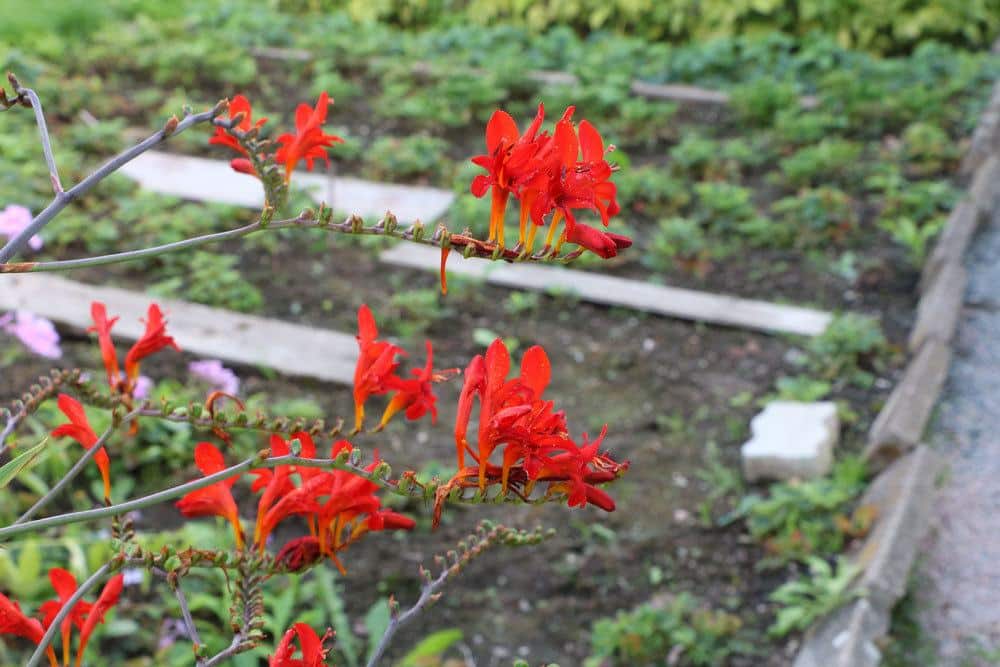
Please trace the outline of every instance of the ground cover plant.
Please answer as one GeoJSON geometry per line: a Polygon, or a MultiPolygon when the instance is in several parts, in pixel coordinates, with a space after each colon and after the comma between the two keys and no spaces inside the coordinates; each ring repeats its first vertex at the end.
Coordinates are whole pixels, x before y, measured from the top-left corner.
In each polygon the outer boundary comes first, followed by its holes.
{"type": "MultiPolygon", "coordinates": [[[[505,664],[514,660],[629,664],[636,643],[670,642],[681,665],[704,658],[737,665],[784,664],[788,643],[767,633],[785,603],[769,597],[781,584],[808,572],[812,553],[828,558],[865,532],[872,518],[855,505],[859,485],[822,482],[847,491],[835,508],[817,509],[801,498],[811,489],[748,489],[763,503],[808,516],[756,536],[734,465],[750,416],[768,399],[837,400],[844,424],[843,449],[854,452],[899,369],[920,263],[956,196],[953,170],[998,66],[992,57],[926,41],[887,48],[889,59],[847,49],[824,35],[729,36],[668,46],[603,31],[521,23],[480,26],[458,14],[445,21],[358,21],[356,13],[292,3],[248,11],[226,2],[172,3],[150,7],[116,1],[96,9],[82,3],[56,3],[56,33],[10,11],[0,27],[0,58],[41,94],[63,182],[73,183],[187,106],[208,109],[220,95],[253,100],[253,124],[267,116],[269,127],[295,128],[294,102],[330,93],[327,133],[344,139],[328,152],[333,172],[449,188],[459,195],[443,221],[463,251],[500,233],[513,252],[521,234],[520,208],[510,201],[503,228],[491,223],[492,191],[478,198],[469,185],[484,170],[467,159],[483,152],[483,129],[498,107],[510,112],[521,134],[545,100],[547,133],[568,105],[600,129],[621,207],[613,229],[636,243],[609,260],[586,252],[574,268],[846,312],[825,336],[811,341],[716,329],[585,304],[570,293],[514,293],[452,276],[443,297],[437,276],[409,270],[387,272],[376,254],[388,242],[379,234],[347,233],[377,227],[378,219],[342,223],[349,211],[318,210],[295,226],[120,263],[80,268],[74,277],[340,330],[354,332],[362,303],[377,315],[381,334],[409,351],[412,368],[422,367],[424,338],[434,340],[434,368],[464,368],[500,335],[514,359],[540,343],[554,366],[550,389],[579,431],[597,434],[608,421],[607,448],[637,464],[613,488],[617,511],[483,505],[445,509],[438,531],[429,532],[433,502],[388,494],[384,505],[417,521],[415,529],[359,539],[343,558],[346,578],[331,563],[300,576],[276,575],[263,614],[267,653],[297,620],[337,630],[330,657],[335,664],[363,664],[388,614],[387,595],[415,601],[423,582],[409,564],[474,531],[480,517],[531,531],[536,524],[560,526],[558,533],[527,551],[486,553],[469,564],[430,613],[403,627],[389,654],[401,663],[426,638],[429,664],[455,658],[505,664]],[[696,107],[630,95],[634,80],[693,83],[731,94],[729,107],[696,107]],[[576,84],[529,76],[533,70],[576,75],[576,84]],[[793,536],[814,531],[823,548],[806,547],[793,536]],[[380,562],[377,575],[365,577],[354,563],[380,562]],[[620,609],[643,623],[614,623],[620,609]]],[[[156,246],[253,225],[258,214],[238,207],[189,203],[144,191],[115,174],[62,211],[18,259],[43,262],[156,246]]],[[[180,620],[182,607],[148,574],[125,591],[91,648],[137,659],[157,644],[152,664],[191,664],[191,642],[180,620]]],[[[141,418],[136,436],[111,455],[112,500],[120,501],[196,478],[192,445],[213,435],[189,423],[141,418]]],[[[86,526],[70,526],[0,552],[1,590],[32,611],[53,596],[46,572],[62,566],[81,580],[111,557],[106,537],[86,526]]],[[[353,425],[354,396],[327,384],[284,378],[267,368],[235,367],[247,419],[260,410],[308,430],[313,420],[340,414],[353,425]]],[[[36,216],[52,197],[32,115],[23,109],[2,115],[0,204],[19,204],[36,216]]],[[[454,443],[417,421],[409,431],[398,414],[377,437],[385,460],[412,466],[421,484],[457,473],[454,443]]],[[[150,401],[197,407],[221,381],[189,372],[190,354],[168,352],[144,361],[150,401]]],[[[191,616],[209,647],[227,645],[232,601],[222,579],[205,572],[184,577],[191,616]]],[[[185,520],[170,506],[144,509],[133,521],[140,536],[150,526],[168,528],[149,548],[234,547],[226,526],[185,520]]],[[[5,522],[14,521],[72,466],[80,449],[66,444],[20,475],[11,500],[0,502],[5,522]]],[[[14,399],[53,363],[26,350],[9,334],[0,345],[3,399],[14,399]]],[[[62,331],[60,367],[98,374],[103,361],[93,343],[62,331]]],[[[54,400],[42,405],[9,440],[21,452],[62,421],[54,400]]],[[[217,159],[240,157],[191,130],[173,136],[161,149],[217,159]]],[[[52,505],[80,512],[104,496],[99,471],[88,466],[79,489],[52,505]]],[[[436,385],[440,422],[455,423],[461,379],[436,385]]],[[[273,187],[294,215],[309,206],[293,178],[283,194],[279,165],[273,187]]],[[[233,427],[234,446],[249,454],[267,444],[233,427]]],[[[233,486],[243,518],[255,516],[247,483],[233,486]]],[[[12,315],[3,331],[28,329],[12,315]]],[[[579,222],[602,230],[597,213],[579,222]]],[[[546,228],[535,235],[535,252],[544,247],[546,228]]],[[[427,223],[420,233],[430,242],[437,226],[427,223]]],[[[97,434],[107,424],[90,412],[97,434]]],[[[3,213],[12,226],[23,211],[3,213]]]]}

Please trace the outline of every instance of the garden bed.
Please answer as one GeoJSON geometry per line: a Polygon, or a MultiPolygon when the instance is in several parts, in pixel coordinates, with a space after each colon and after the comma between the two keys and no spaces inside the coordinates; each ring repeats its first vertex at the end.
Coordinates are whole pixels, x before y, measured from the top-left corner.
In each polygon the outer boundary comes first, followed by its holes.
{"type": "MultiPolygon", "coordinates": [[[[385,331],[416,351],[425,337],[435,341],[435,367],[461,367],[499,332],[520,349],[543,343],[553,360],[552,396],[569,417],[571,430],[595,433],[608,422],[607,448],[633,466],[612,491],[619,505],[613,514],[557,507],[446,509],[444,526],[430,533],[427,507],[404,507],[421,522],[411,535],[374,535],[345,554],[348,576],[338,581],[351,624],[359,626],[374,599],[393,593],[405,603],[417,595],[417,564],[454,543],[485,515],[522,527],[557,526],[556,535],[535,548],[488,553],[452,583],[436,610],[405,630],[396,654],[436,629],[459,627],[480,666],[513,658],[579,664],[593,651],[592,623],[650,600],[694,627],[698,608],[731,614],[741,625],[714,636],[702,623],[697,637],[733,665],[784,665],[794,652],[794,642],[765,639],[775,608],[768,595],[802,568],[794,563],[761,573],[757,565],[770,554],[737,523],[715,525],[743,492],[732,474],[752,416],[768,397],[837,400],[845,424],[838,456],[860,453],[868,427],[900,373],[924,251],[957,197],[957,161],[998,66],[995,60],[931,45],[909,58],[879,60],[822,42],[742,41],[676,49],[661,70],[635,40],[550,35],[563,49],[509,30],[503,48],[533,69],[569,70],[583,81],[572,88],[535,83],[480,58],[481,49],[503,43],[504,28],[398,34],[384,27],[356,27],[349,37],[333,30],[345,19],[333,15],[287,41],[281,15],[231,16],[220,26],[194,7],[190,17],[120,23],[117,34],[98,32],[78,59],[26,47],[5,63],[43,95],[64,179],[70,182],[119,146],[124,127],[160,127],[164,110],[244,91],[276,121],[298,101],[327,88],[338,101],[330,117],[352,141],[334,151],[338,173],[453,188],[462,193],[443,221],[453,232],[469,226],[483,237],[489,205],[468,195],[469,156],[482,152],[482,122],[499,104],[525,123],[540,98],[553,118],[571,101],[620,147],[622,218],[636,245],[611,262],[578,261],[578,267],[634,279],[873,316],[888,342],[857,350],[850,343],[878,333],[857,319],[842,320],[839,333],[813,342],[695,324],[582,303],[569,294],[538,295],[453,279],[448,297],[439,296],[436,275],[379,264],[381,243],[318,232],[278,232],[145,263],[75,272],[76,280],[125,286],[340,331],[354,331],[357,306],[368,303],[385,331]],[[731,92],[730,107],[696,108],[629,97],[632,78],[691,82],[731,92]],[[307,47],[316,55],[309,62],[251,56],[251,46],[307,47]],[[479,76],[436,76],[445,67],[496,67],[479,76]],[[405,68],[419,52],[431,71],[417,80],[405,68]],[[185,43],[159,49],[182,24],[192,37],[185,43]],[[817,95],[818,108],[800,110],[799,95],[817,95]],[[101,118],[95,125],[77,120],[82,110],[101,118]],[[204,53],[197,66],[182,51],[204,53]],[[837,64],[816,65],[819,53],[837,64]]],[[[142,192],[122,177],[112,178],[48,227],[43,258],[174,240],[250,222],[253,213],[232,207],[189,204],[142,192]]],[[[244,367],[242,395],[277,413],[348,417],[353,409],[349,390],[244,367]]],[[[28,113],[3,114],[0,202],[43,206],[48,185],[28,113]]],[[[389,460],[448,476],[455,445],[450,435],[458,384],[443,385],[438,428],[391,425],[382,451],[389,460]]],[[[114,463],[136,480],[134,494],[162,487],[164,461],[189,461],[188,431],[145,426],[114,463]]],[[[126,593],[127,603],[105,636],[122,655],[146,654],[165,634],[145,588],[126,593]]],[[[3,340],[0,401],[8,402],[50,366],[3,340]]],[[[72,338],[58,366],[99,369],[96,344],[72,338]]],[[[166,354],[143,368],[154,379],[183,378],[187,357],[166,354]]],[[[197,128],[168,145],[172,151],[221,157],[197,128]]],[[[168,505],[140,516],[137,526],[182,527],[181,515],[168,505]]],[[[45,565],[56,563],[62,550],[94,541],[85,531],[41,547],[45,565]]],[[[308,610],[331,604],[318,585],[298,587],[292,608],[308,610]]],[[[34,471],[44,479],[72,461],[72,448],[34,471]]],[[[163,651],[178,665],[191,655],[183,640],[163,651]]],[[[182,534],[178,539],[226,539],[221,531],[182,534]]],[[[92,506],[85,493],[66,497],[78,509],[92,506]]],[[[196,615],[205,624],[225,625],[203,608],[196,615]]],[[[247,453],[262,442],[246,436],[236,443],[247,453]]],[[[13,547],[7,563],[34,547],[13,547]]],[[[15,515],[16,507],[0,504],[0,516],[15,515]]]]}

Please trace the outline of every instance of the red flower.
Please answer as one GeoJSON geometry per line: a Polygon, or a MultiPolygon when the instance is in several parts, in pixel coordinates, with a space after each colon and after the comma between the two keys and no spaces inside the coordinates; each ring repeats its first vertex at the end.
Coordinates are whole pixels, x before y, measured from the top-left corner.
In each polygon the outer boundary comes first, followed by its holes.
{"type": "Polygon", "coordinates": [[[392,389],[390,383],[398,366],[395,356],[406,354],[401,348],[384,341],[377,341],[378,332],[375,320],[368,306],[363,304],[358,310],[358,332],[359,356],[354,375],[353,388],[355,407],[355,432],[359,432],[363,426],[364,416],[364,405],[369,396],[385,394],[392,389]]]}
{"type": "Polygon", "coordinates": [[[96,301],[91,303],[91,315],[94,322],[93,326],[87,329],[88,332],[97,332],[98,340],[110,387],[114,391],[120,382],[120,373],[116,351],[111,336],[111,328],[118,321],[118,317],[108,319],[105,304],[96,301]]]}
{"type": "MultiPolygon", "coordinates": [[[[188,493],[175,504],[185,517],[219,516],[227,520],[232,524],[238,549],[243,549],[244,537],[236,504],[230,489],[240,477],[236,475],[188,493]]],[[[195,461],[197,466],[205,476],[219,473],[227,467],[222,454],[215,446],[207,442],[200,442],[195,448],[195,461]]]]}
{"type": "Polygon", "coordinates": [[[118,317],[108,319],[105,304],[94,301],[91,305],[91,313],[95,324],[87,330],[97,333],[111,391],[131,396],[140,372],[140,360],[166,347],[181,351],[174,339],[166,334],[166,324],[159,306],[154,303],[148,307],[145,332],[128,351],[125,361],[125,379],[121,377],[117,356],[111,336],[111,328],[118,321],[118,317]]]}
{"type": "MultiPolygon", "coordinates": [[[[36,645],[40,643],[45,633],[45,629],[38,620],[27,616],[21,611],[18,603],[0,593],[0,634],[5,634],[17,636],[30,640],[36,645]]],[[[58,664],[51,644],[46,651],[50,664],[54,667],[58,664]]]]}
{"type": "MultiPolygon", "coordinates": [[[[52,437],[59,437],[68,436],[75,440],[87,450],[91,449],[98,441],[98,437],[90,425],[83,407],[77,400],[65,394],[60,394],[57,400],[58,407],[71,423],[60,425],[51,432],[52,437]]],[[[101,472],[104,488],[104,497],[107,502],[110,498],[110,459],[103,445],[92,458],[101,472]]]]}
{"type": "MultiPolygon", "coordinates": [[[[297,488],[292,479],[293,474],[298,473],[301,479],[306,480],[322,472],[319,468],[284,465],[269,469],[255,469],[250,471],[256,478],[251,487],[252,493],[263,491],[258,504],[254,541],[263,552],[267,536],[282,517],[270,516],[270,510],[277,502],[286,497],[297,488]]],[[[316,458],[316,447],[310,435],[305,432],[292,433],[291,439],[299,441],[301,458],[316,458]]],[[[270,457],[286,456],[291,453],[290,444],[275,433],[270,440],[270,457]]]]}
{"type": "Polygon", "coordinates": [[[309,625],[300,622],[293,625],[284,635],[275,652],[269,660],[268,667],[328,667],[325,661],[327,652],[323,647],[323,643],[333,636],[333,630],[329,630],[320,638],[309,625]],[[291,644],[297,636],[302,656],[302,659],[295,659],[296,648],[291,644]]]}
{"type": "Polygon", "coordinates": [[[180,350],[173,338],[166,334],[166,323],[159,307],[154,303],[149,306],[147,315],[145,332],[136,342],[126,355],[125,364],[125,370],[128,383],[128,394],[134,389],[134,383],[138,379],[141,360],[166,347],[171,347],[179,352],[180,350]]]}
{"type": "MultiPolygon", "coordinates": [[[[76,591],[78,587],[75,577],[69,572],[61,568],[51,568],[49,572],[50,583],[58,596],[58,600],[49,600],[40,606],[39,611],[43,616],[42,624],[45,629],[49,628],[57,615],[76,591]]],[[[75,624],[78,630],[82,630],[86,618],[91,609],[92,605],[84,600],[79,600],[69,614],[64,620],[60,629],[63,643],[64,663],[69,664],[70,638],[72,628],[75,624]]]]}
{"type": "Polygon", "coordinates": [[[124,574],[118,574],[110,579],[104,587],[96,602],[92,605],[80,630],[80,636],[75,663],[75,667],[80,667],[85,650],[91,636],[97,625],[104,622],[104,618],[108,611],[117,604],[123,588],[124,574]]]}
{"type": "Polygon", "coordinates": [[[284,164],[286,168],[286,184],[289,180],[298,161],[304,159],[308,169],[312,171],[314,159],[323,159],[329,166],[329,159],[327,155],[327,148],[342,140],[339,136],[325,134],[321,128],[325,122],[330,101],[327,92],[323,91],[320,96],[314,109],[307,104],[300,104],[296,111],[296,134],[287,133],[280,135],[277,140],[281,145],[275,155],[275,161],[280,164],[284,164]]]}
{"type": "Polygon", "coordinates": [[[614,509],[613,499],[594,485],[614,480],[627,466],[597,452],[605,432],[596,441],[579,446],[569,437],[564,412],[554,410],[553,402],[542,399],[551,376],[549,358],[540,346],[531,347],[522,358],[520,376],[508,380],[510,357],[502,339],[496,339],[484,355],[475,357],[465,371],[465,381],[459,399],[455,431],[458,472],[449,482],[438,489],[435,505],[434,524],[438,521],[442,504],[453,489],[475,487],[482,493],[488,485],[499,484],[504,495],[511,489],[525,499],[538,481],[548,483],[544,495],[565,494],[571,506],[593,504],[609,511],[614,509]],[[467,433],[475,399],[479,400],[478,433],[476,448],[468,444],[467,433]],[[466,452],[476,460],[476,466],[465,467],[466,452]],[[501,465],[496,465],[490,460],[499,449],[501,465]]]}
{"type": "MultiPolygon", "coordinates": [[[[275,502],[265,501],[263,495],[259,505],[255,541],[258,548],[263,552],[268,537],[281,521],[291,516],[303,516],[307,518],[312,540],[293,540],[280,550],[277,558],[293,569],[300,569],[327,555],[341,571],[345,571],[336,554],[370,531],[413,528],[415,524],[413,520],[388,510],[381,509],[381,501],[375,494],[379,488],[376,484],[355,474],[340,470],[326,471],[316,468],[297,467],[301,483],[297,486],[278,468],[265,485],[259,483],[266,475],[260,476],[254,490],[264,489],[264,496],[270,494],[275,502]],[[281,489],[280,499],[276,495],[276,489],[281,489]]],[[[342,440],[332,445],[330,457],[335,458],[342,452],[354,449],[349,442],[342,440]]],[[[275,447],[273,442],[271,453],[285,451],[284,446],[275,447]]],[[[377,460],[368,466],[369,472],[379,464],[377,460]]]]}
{"type": "MultiPolygon", "coordinates": [[[[242,113],[242,119],[233,129],[244,133],[254,129],[259,129],[267,122],[267,118],[260,119],[254,124],[252,120],[252,110],[251,105],[247,98],[242,95],[236,95],[229,104],[229,118],[232,119],[242,113]]],[[[209,139],[209,143],[227,146],[245,156],[249,156],[246,150],[232,134],[223,127],[216,127],[214,136],[209,139]]]]}
{"type": "Polygon", "coordinates": [[[384,427],[395,414],[405,410],[405,415],[408,420],[418,420],[430,411],[433,424],[437,421],[436,397],[432,389],[433,383],[444,381],[458,372],[458,369],[450,369],[436,373],[433,369],[433,349],[430,341],[426,341],[427,361],[423,369],[411,369],[412,378],[406,379],[395,376],[389,378],[387,385],[395,392],[382,416],[380,427],[384,427]]]}

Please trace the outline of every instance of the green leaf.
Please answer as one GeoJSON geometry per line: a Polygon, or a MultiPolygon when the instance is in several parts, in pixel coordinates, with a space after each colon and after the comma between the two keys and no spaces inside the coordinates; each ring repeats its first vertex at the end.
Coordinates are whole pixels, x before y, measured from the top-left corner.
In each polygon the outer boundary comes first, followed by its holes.
{"type": "Polygon", "coordinates": [[[420,659],[440,657],[445,651],[463,638],[463,634],[461,630],[453,628],[435,632],[425,638],[414,647],[401,661],[401,667],[419,667],[425,663],[420,659]]]}
{"type": "Polygon", "coordinates": [[[369,647],[368,654],[369,658],[373,655],[376,648],[387,628],[390,622],[390,614],[388,600],[383,598],[375,603],[366,614],[364,620],[364,624],[368,633],[369,647]]]}
{"type": "Polygon", "coordinates": [[[5,487],[19,474],[33,465],[47,443],[48,436],[36,445],[26,450],[0,468],[0,488],[5,487]]]}

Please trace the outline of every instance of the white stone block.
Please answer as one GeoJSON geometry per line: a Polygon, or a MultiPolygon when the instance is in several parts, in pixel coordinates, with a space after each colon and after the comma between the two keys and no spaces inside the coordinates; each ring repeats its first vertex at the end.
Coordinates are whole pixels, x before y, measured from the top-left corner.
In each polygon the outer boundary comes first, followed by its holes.
{"type": "Polygon", "coordinates": [[[774,401],[751,420],[751,439],[744,444],[741,449],[744,474],[747,480],[809,478],[823,476],[830,471],[833,461],[833,450],[839,438],[839,420],[835,404],[831,402],[806,402],[774,401]]]}

